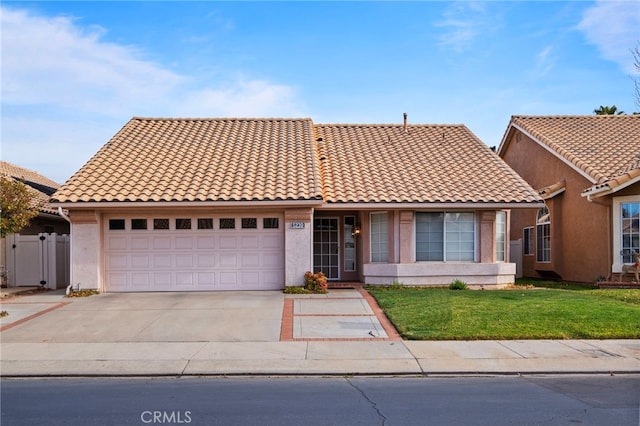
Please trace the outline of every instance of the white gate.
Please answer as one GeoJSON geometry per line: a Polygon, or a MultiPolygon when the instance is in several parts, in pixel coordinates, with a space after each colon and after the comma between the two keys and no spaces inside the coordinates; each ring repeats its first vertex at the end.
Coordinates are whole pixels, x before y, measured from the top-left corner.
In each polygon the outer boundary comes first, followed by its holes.
{"type": "Polygon", "coordinates": [[[63,288],[70,284],[70,261],[69,236],[43,233],[38,235],[26,235],[14,234],[7,236],[6,255],[6,266],[9,286],[42,286],[50,289],[63,288]]]}
{"type": "Polygon", "coordinates": [[[510,262],[515,263],[516,265],[516,278],[523,278],[523,263],[522,244],[522,240],[520,239],[518,240],[514,240],[510,241],[510,262]]]}

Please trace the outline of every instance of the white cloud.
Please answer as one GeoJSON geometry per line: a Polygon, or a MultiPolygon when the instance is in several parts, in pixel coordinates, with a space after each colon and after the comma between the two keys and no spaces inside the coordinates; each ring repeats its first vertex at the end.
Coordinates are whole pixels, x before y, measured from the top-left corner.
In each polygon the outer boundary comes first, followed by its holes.
{"type": "Polygon", "coordinates": [[[535,65],[534,72],[537,77],[543,77],[549,73],[553,69],[554,65],[554,60],[552,52],[554,50],[551,46],[547,46],[536,55],[535,65]]]}
{"type": "Polygon", "coordinates": [[[583,32],[588,42],[597,46],[602,56],[606,59],[617,63],[626,72],[633,72],[632,56],[629,50],[634,47],[640,38],[640,4],[637,0],[630,1],[597,1],[594,6],[586,10],[577,28],[583,32]]]}
{"type": "Polygon", "coordinates": [[[189,93],[185,96],[180,105],[173,105],[174,115],[198,117],[211,116],[212,112],[217,116],[254,117],[298,115],[298,109],[295,98],[295,91],[289,86],[272,84],[265,81],[255,80],[247,80],[237,76],[231,84],[222,88],[210,88],[189,93]]]}
{"type": "Polygon", "coordinates": [[[3,7],[1,16],[2,36],[2,93],[3,103],[14,105],[49,105],[66,108],[81,108],[84,112],[92,111],[104,114],[118,114],[124,106],[157,100],[168,93],[183,81],[184,77],[163,69],[155,64],[136,58],[141,54],[134,48],[101,41],[105,30],[98,27],[82,29],[74,25],[74,19],[67,17],[48,18],[34,15],[26,11],[3,7]]]}
{"type": "Polygon", "coordinates": [[[447,8],[443,14],[443,19],[433,25],[442,28],[445,30],[438,38],[438,45],[448,47],[458,52],[465,51],[476,38],[489,30],[490,21],[488,21],[484,3],[478,2],[455,2],[447,8]]]}
{"type": "Polygon", "coordinates": [[[35,170],[58,181],[64,181],[83,164],[132,116],[286,116],[297,115],[299,110],[295,89],[258,78],[237,77],[242,74],[235,70],[231,76],[217,75],[218,80],[192,75],[182,75],[148,59],[143,49],[104,41],[107,28],[79,26],[76,19],[66,16],[50,17],[37,15],[26,10],[1,6],[0,13],[2,59],[1,104],[2,159],[35,170]]]}

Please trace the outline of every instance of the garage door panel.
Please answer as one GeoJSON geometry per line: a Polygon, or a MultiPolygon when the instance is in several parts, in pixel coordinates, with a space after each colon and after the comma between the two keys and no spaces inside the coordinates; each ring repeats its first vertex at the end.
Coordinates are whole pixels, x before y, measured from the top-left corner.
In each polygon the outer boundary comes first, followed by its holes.
{"type": "Polygon", "coordinates": [[[257,249],[259,246],[259,239],[258,235],[249,235],[245,236],[241,236],[240,239],[240,249],[257,249]]]}
{"type": "Polygon", "coordinates": [[[150,266],[149,255],[147,254],[133,254],[130,256],[131,262],[131,267],[134,268],[142,268],[146,269],[150,266]]]}
{"type": "Polygon", "coordinates": [[[240,254],[241,260],[241,267],[246,268],[259,268],[260,264],[259,260],[261,256],[257,253],[242,253],[240,254]]]}
{"type": "Polygon", "coordinates": [[[149,248],[149,237],[147,236],[142,236],[140,237],[131,237],[130,240],[130,246],[132,250],[148,250],[149,248]]]}
{"type": "Polygon", "coordinates": [[[193,237],[189,236],[190,237],[176,237],[175,240],[175,248],[177,249],[184,250],[188,249],[189,250],[193,249],[193,237]]]}
{"type": "Polygon", "coordinates": [[[282,258],[281,254],[277,253],[264,253],[263,252],[262,257],[261,265],[264,267],[278,268],[281,264],[282,262],[282,258]]]}
{"type": "Polygon", "coordinates": [[[171,260],[171,256],[170,254],[166,254],[162,253],[164,254],[153,254],[153,267],[156,268],[170,268],[172,265],[171,260]]]}
{"type": "Polygon", "coordinates": [[[210,272],[206,272],[202,273],[202,272],[197,274],[198,284],[199,286],[207,289],[212,288],[214,287],[216,282],[215,277],[215,273],[210,272]]]}
{"type": "Polygon", "coordinates": [[[178,268],[194,267],[193,256],[193,255],[189,253],[190,254],[176,254],[175,257],[175,266],[178,268]]]}
{"type": "Polygon", "coordinates": [[[224,272],[220,272],[220,285],[223,286],[228,286],[233,287],[237,286],[237,272],[223,271],[224,272]]]}
{"type": "Polygon", "coordinates": [[[130,286],[134,288],[151,288],[150,275],[148,272],[141,272],[139,273],[135,272],[130,274],[131,280],[130,286]]]}
{"type": "MultiPolygon", "coordinates": [[[[108,230],[109,217],[105,222],[105,274],[107,291],[170,291],[283,289],[284,283],[284,232],[283,228],[263,229],[261,216],[257,216],[258,228],[218,229],[218,216],[213,216],[214,229],[175,229],[175,218],[169,219],[170,229],[132,229],[131,218],[125,218],[126,229],[108,230]]],[[[237,226],[240,222],[246,215],[235,215],[237,226]]],[[[198,223],[197,218],[191,218],[191,224],[198,223]]],[[[147,217],[148,223],[153,223],[153,217],[147,217]]],[[[226,214],[225,219],[235,216],[226,214]]]]}
{"type": "Polygon", "coordinates": [[[214,249],[215,247],[215,240],[213,236],[209,236],[207,237],[197,237],[197,241],[196,245],[197,249],[214,249]]]}
{"type": "Polygon", "coordinates": [[[154,288],[160,289],[165,288],[171,288],[173,280],[172,277],[172,273],[168,272],[162,273],[156,272],[151,274],[152,280],[153,280],[152,284],[154,288]]]}
{"type": "Polygon", "coordinates": [[[233,267],[237,267],[238,265],[237,259],[238,255],[235,253],[223,253],[219,255],[220,261],[220,262],[219,266],[222,267],[226,268],[233,267]]]}
{"type": "Polygon", "coordinates": [[[107,240],[107,245],[108,243],[109,250],[115,251],[120,250],[127,250],[127,237],[125,236],[110,236],[107,240]]]}
{"type": "Polygon", "coordinates": [[[277,235],[264,235],[262,238],[262,245],[261,243],[262,248],[267,249],[281,249],[282,247],[281,238],[282,240],[281,236],[277,235]]]}
{"type": "Polygon", "coordinates": [[[194,285],[194,274],[191,272],[181,271],[175,273],[176,280],[176,284],[179,286],[190,286],[194,285]]]}
{"type": "Polygon", "coordinates": [[[112,254],[107,257],[107,267],[110,269],[122,269],[127,268],[128,264],[128,259],[129,257],[125,254],[112,254]]]}
{"type": "Polygon", "coordinates": [[[157,249],[156,250],[160,249],[169,250],[172,248],[171,245],[171,238],[167,236],[168,237],[154,237],[153,240],[153,249],[157,249]]]}
{"type": "Polygon", "coordinates": [[[216,255],[214,254],[198,254],[197,257],[197,266],[200,268],[212,268],[216,266],[216,255]]]}

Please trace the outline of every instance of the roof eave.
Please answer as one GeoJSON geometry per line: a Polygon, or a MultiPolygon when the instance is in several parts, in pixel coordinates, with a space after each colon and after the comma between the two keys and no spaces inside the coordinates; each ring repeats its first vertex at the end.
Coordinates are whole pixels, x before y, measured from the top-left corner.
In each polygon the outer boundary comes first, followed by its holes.
{"type": "Polygon", "coordinates": [[[335,210],[346,210],[350,209],[367,210],[392,209],[409,209],[413,210],[420,209],[518,209],[526,209],[541,208],[545,205],[542,200],[533,202],[325,202],[318,209],[335,210]]]}
{"type": "Polygon", "coordinates": [[[590,202],[593,198],[597,198],[609,195],[617,192],[623,189],[636,183],[640,182],[640,175],[639,175],[631,179],[630,179],[623,183],[612,187],[609,183],[607,183],[600,185],[595,185],[583,191],[581,194],[582,197],[586,197],[590,202]]]}
{"type": "Polygon", "coordinates": [[[316,206],[321,205],[323,201],[320,199],[305,199],[301,200],[277,200],[271,201],[267,200],[233,201],[137,201],[133,202],[127,201],[121,201],[109,202],[105,201],[81,202],[53,202],[49,204],[54,207],[60,207],[66,209],[100,209],[148,207],[156,207],[160,208],[169,207],[256,207],[287,207],[304,205],[305,206],[316,206]]]}

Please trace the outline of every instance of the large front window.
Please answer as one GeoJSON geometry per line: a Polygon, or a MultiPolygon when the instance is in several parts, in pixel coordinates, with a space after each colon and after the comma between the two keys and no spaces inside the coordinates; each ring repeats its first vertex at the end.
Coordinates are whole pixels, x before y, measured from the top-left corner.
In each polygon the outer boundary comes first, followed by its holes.
{"type": "Polygon", "coordinates": [[[551,247],[550,224],[550,212],[546,206],[538,211],[536,229],[536,236],[537,258],[537,262],[551,262],[551,247]]]}
{"type": "Polygon", "coordinates": [[[416,214],[416,261],[475,261],[475,215],[471,212],[424,212],[416,214]]]}
{"type": "Polygon", "coordinates": [[[371,262],[388,262],[388,233],[387,212],[381,213],[372,213],[370,216],[370,234],[371,256],[371,262]]]}

